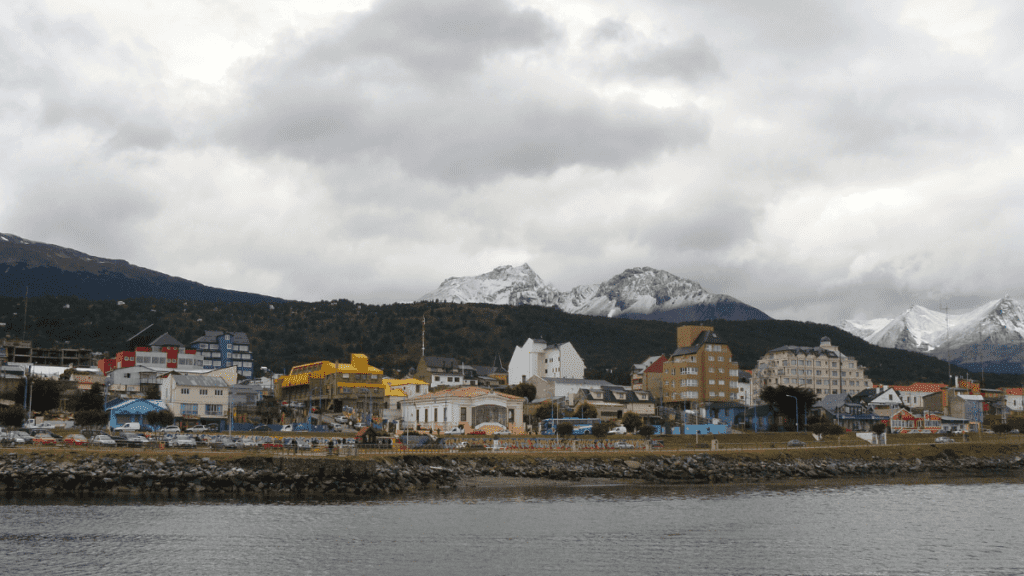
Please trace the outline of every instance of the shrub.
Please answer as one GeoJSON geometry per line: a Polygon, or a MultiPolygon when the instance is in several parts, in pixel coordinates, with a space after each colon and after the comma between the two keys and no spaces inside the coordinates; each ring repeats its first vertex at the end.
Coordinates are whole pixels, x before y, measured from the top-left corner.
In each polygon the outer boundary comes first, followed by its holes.
{"type": "Polygon", "coordinates": [[[24,409],[20,406],[10,406],[2,405],[0,408],[0,425],[7,427],[15,428],[19,427],[23,424],[25,414],[24,409]]]}
{"type": "Polygon", "coordinates": [[[654,426],[647,424],[649,425],[644,425],[640,426],[637,433],[646,439],[650,439],[650,437],[654,434],[655,430],[654,426]]]}
{"type": "Polygon", "coordinates": [[[871,429],[873,433],[880,435],[886,432],[887,428],[886,424],[880,422],[872,425],[871,429]]]}
{"type": "Polygon", "coordinates": [[[612,424],[608,422],[600,422],[592,425],[592,434],[597,438],[603,438],[607,436],[612,426],[612,424]]]}
{"type": "Polygon", "coordinates": [[[627,428],[630,432],[634,432],[643,425],[643,418],[636,413],[629,411],[622,416],[622,425],[627,428]]]}
{"type": "Polygon", "coordinates": [[[76,425],[80,427],[99,427],[106,426],[109,421],[109,413],[102,410],[79,410],[74,413],[76,425]]]}
{"type": "Polygon", "coordinates": [[[557,425],[556,430],[558,436],[570,436],[573,434],[574,424],[567,422],[562,422],[557,425]]]}

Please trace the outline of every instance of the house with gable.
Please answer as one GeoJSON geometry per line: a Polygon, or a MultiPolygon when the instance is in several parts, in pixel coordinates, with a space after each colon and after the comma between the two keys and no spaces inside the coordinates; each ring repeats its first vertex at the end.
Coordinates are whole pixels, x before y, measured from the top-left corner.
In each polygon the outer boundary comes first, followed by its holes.
{"type": "Polygon", "coordinates": [[[947,388],[948,384],[938,383],[915,382],[909,385],[894,385],[889,387],[898,393],[903,401],[904,405],[913,411],[919,411],[923,409],[923,401],[924,397],[947,388]]]}
{"type": "Polygon", "coordinates": [[[105,408],[109,413],[109,427],[114,428],[129,423],[135,422],[140,424],[140,430],[149,431],[154,429],[147,421],[146,416],[153,412],[167,409],[166,403],[162,400],[138,399],[131,399],[123,400],[119,399],[109,403],[105,408]]]}
{"type": "Polygon", "coordinates": [[[860,432],[871,431],[872,425],[885,422],[885,417],[874,413],[865,403],[855,401],[848,392],[843,394],[828,394],[813,405],[811,412],[820,418],[838,425],[849,431],[860,432]]]}
{"type": "Polygon", "coordinates": [[[508,385],[515,385],[528,381],[531,377],[578,379],[584,379],[585,365],[583,360],[570,342],[555,344],[549,344],[543,340],[528,338],[523,346],[516,346],[508,367],[508,385]]]}

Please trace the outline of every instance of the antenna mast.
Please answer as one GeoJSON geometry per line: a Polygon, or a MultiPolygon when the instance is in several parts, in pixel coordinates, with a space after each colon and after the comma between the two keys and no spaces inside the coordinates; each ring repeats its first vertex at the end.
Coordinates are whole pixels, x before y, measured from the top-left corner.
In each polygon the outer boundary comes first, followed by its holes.
{"type": "Polygon", "coordinates": [[[425,315],[423,315],[422,320],[421,343],[421,356],[425,358],[425,315]]]}

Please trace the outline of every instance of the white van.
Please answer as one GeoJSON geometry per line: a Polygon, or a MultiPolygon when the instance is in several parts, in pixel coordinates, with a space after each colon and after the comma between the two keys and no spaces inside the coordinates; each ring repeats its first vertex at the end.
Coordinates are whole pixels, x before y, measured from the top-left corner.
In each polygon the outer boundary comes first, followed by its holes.
{"type": "Polygon", "coordinates": [[[140,423],[136,422],[129,422],[118,426],[113,429],[115,431],[140,431],[141,427],[140,423]]]}

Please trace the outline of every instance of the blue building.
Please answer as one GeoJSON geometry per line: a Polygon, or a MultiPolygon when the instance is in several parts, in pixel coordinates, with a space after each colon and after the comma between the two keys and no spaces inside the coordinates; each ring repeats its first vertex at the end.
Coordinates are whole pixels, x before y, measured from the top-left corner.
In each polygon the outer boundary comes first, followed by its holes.
{"type": "Polygon", "coordinates": [[[113,428],[131,422],[136,422],[140,424],[140,430],[149,431],[154,428],[147,423],[146,414],[161,410],[167,410],[166,404],[161,400],[135,399],[124,400],[118,399],[107,403],[104,409],[109,411],[109,427],[113,428]]]}
{"type": "Polygon", "coordinates": [[[242,379],[251,379],[253,375],[253,363],[249,340],[245,332],[230,332],[207,330],[203,336],[193,341],[189,347],[199,352],[203,360],[203,368],[210,369],[224,368],[234,366],[242,379]]]}

